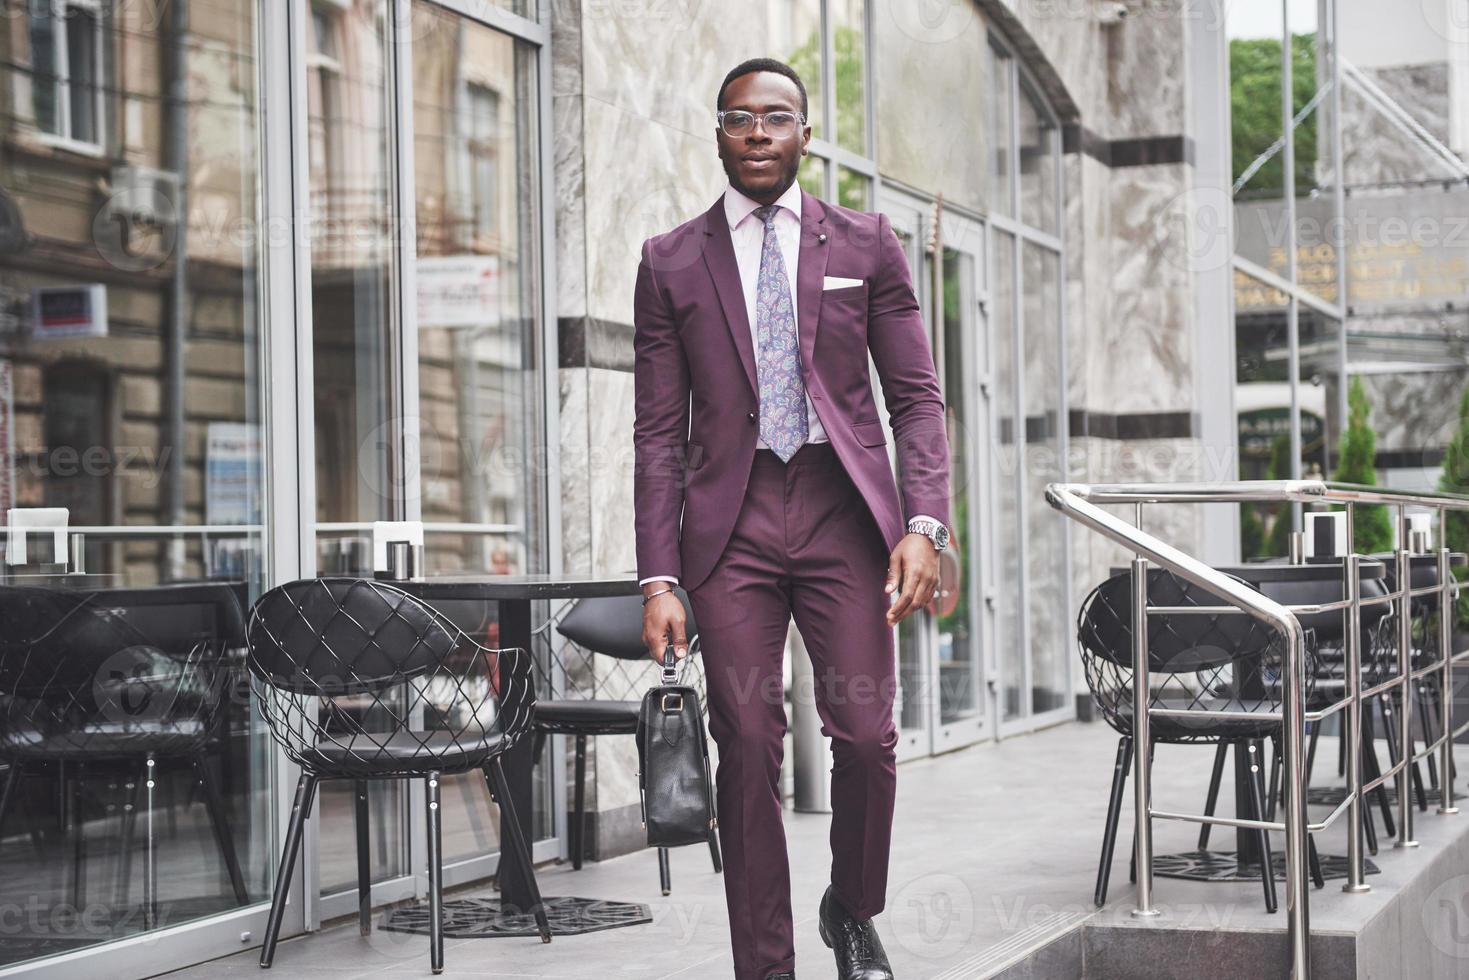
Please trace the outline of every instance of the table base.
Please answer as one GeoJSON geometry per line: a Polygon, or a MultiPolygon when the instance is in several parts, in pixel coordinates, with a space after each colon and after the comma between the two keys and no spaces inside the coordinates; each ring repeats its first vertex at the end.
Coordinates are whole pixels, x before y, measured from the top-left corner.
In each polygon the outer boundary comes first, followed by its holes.
{"type": "MultiPolygon", "coordinates": [[[[1346,797],[1346,789],[1342,787],[1316,787],[1307,791],[1308,804],[1334,807],[1340,804],[1346,797]]],[[[1395,782],[1389,782],[1382,787],[1385,791],[1390,805],[1395,805],[1397,797],[1395,782]]],[[[1440,802],[1440,792],[1437,788],[1425,787],[1425,799],[1429,804],[1440,802]]],[[[1370,804],[1377,804],[1377,791],[1373,790],[1365,797],[1370,804]]],[[[1416,806],[1417,800],[1417,793],[1414,789],[1412,796],[1416,806]]]]}
{"type": "MultiPolygon", "coordinates": [[[[1159,855],[1154,857],[1154,876],[1199,881],[1259,881],[1261,876],[1259,863],[1255,861],[1239,862],[1234,851],[1196,851],[1159,855]]],[[[1347,879],[1347,858],[1343,855],[1332,855],[1323,853],[1318,855],[1324,879],[1347,879]]],[[[1285,854],[1276,849],[1272,854],[1274,877],[1279,881],[1285,881],[1285,854]]],[[[1376,874],[1380,870],[1368,859],[1364,864],[1365,874],[1376,874]]]]}
{"type": "MultiPolygon", "coordinates": [[[[538,937],[535,915],[512,908],[502,908],[502,900],[493,898],[468,898],[444,901],[442,905],[444,936],[454,938],[538,937]]],[[[544,897],[544,904],[553,937],[582,934],[653,922],[650,907],[645,904],[578,897],[544,897]]],[[[430,930],[429,909],[426,902],[389,909],[382,917],[379,927],[387,931],[428,934],[430,930]]]]}

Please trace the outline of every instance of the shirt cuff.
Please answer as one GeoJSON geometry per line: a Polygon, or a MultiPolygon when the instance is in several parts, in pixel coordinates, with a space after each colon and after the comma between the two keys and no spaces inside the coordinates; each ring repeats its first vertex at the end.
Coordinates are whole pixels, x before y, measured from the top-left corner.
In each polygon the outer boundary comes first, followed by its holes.
{"type": "Polygon", "coordinates": [[[678,578],[670,576],[653,576],[639,580],[639,586],[641,587],[651,582],[661,581],[668,582],[676,587],[678,583],[678,578]]]}
{"type": "Polygon", "coordinates": [[[935,524],[939,524],[943,523],[933,516],[925,514],[913,514],[908,520],[908,525],[915,521],[921,520],[928,521],[935,524]]]}

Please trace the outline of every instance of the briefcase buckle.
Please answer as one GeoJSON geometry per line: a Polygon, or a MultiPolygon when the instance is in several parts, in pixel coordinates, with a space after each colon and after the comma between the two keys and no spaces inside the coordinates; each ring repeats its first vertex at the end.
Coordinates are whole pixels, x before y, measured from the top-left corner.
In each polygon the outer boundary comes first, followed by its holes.
{"type": "Polygon", "coordinates": [[[665,691],[661,697],[661,708],[664,714],[678,713],[683,710],[683,696],[681,692],[673,691],[665,691]]]}

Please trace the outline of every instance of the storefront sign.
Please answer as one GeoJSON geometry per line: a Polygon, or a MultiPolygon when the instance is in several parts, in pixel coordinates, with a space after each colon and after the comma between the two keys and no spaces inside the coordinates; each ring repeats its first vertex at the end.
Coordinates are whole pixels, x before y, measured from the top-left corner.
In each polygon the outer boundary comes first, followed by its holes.
{"type": "Polygon", "coordinates": [[[38,339],[51,339],[82,336],[91,337],[107,336],[107,315],[106,286],[94,283],[84,285],[57,287],[38,287],[32,291],[32,335],[38,339]]]}
{"type": "MultiPolygon", "coordinates": [[[[1331,195],[1297,199],[1296,280],[1310,293],[1332,304],[1337,300],[1337,244],[1346,244],[1348,304],[1358,310],[1401,309],[1431,309],[1469,301],[1469,189],[1461,183],[1446,190],[1436,186],[1388,194],[1357,191],[1347,197],[1343,221],[1335,219],[1331,195]]],[[[1244,201],[1235,206],[1236,253],[1288,279],[1287,224],[1282,200],[1244,201]]],[[[1259,312],[1284,308],[1285,295],[1240,272],[1235,275],[1236,309],[1241,312],[1259,312]]]]}
{"type": "Polygon", "coordinates": [[[420,328],[475,328],[495,326],[500,322],[502,302],[499,261],[496,256],[452,256],[448,257],[419,257],[416,268],[418,321],[420,328]]]}
{"type": "MultiPolygon", "coordinates": [[[[1272,407],[1240,412],[1238,416],[1239,450],[1242,456],[1268,459],[1272,456],[1275,441],[1283,437],[1288,438],[1290,431],[1290,410],[1286,407],[1272,407]]],[[[1300,411],[1302,452],[1307,453],[1319,447],[1324,430],[1322,417],[1304,410],[1300,411]]]]}
{"type": "Polygon", "coordinates": [[[205,520],[210,525],[258,524],[261,520],[260,493],[262,470],[262,448],[258,425],[246,423],[212,422],[207,426],[206,449],[205,520]]]}

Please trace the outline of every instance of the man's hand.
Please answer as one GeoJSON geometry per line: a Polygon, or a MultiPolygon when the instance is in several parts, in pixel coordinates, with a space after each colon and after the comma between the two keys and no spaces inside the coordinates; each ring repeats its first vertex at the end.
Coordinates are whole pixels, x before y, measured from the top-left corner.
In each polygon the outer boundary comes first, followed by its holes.
{"type": "Polygon", "coordinates": [[[897,624],[918,609],[928,604],[933,598],[939,583],[940,571],[938,552],[933,543],[926,535],[908,532],[899,542],[891,553],[885,591],[890,594],[897,592],[897,596],[887,612],[887,622],[891,625],[897,624]]]}
{"type": "Polygon", "coordinates": [[[643,610],[643,641],[652,659],[662,666],[670,635],[676,658],[681,659],[687,656],[686,617],[684,607],[673,590],[673,585],[666,581],[648,582],[643,588],[645,598],[659,592],[663,593],[645,602],[643,610]]]}

